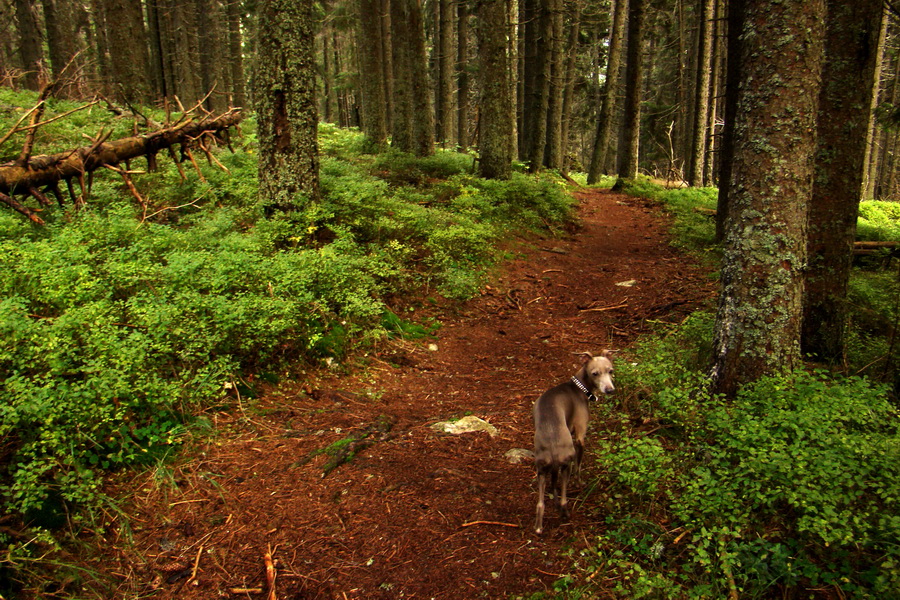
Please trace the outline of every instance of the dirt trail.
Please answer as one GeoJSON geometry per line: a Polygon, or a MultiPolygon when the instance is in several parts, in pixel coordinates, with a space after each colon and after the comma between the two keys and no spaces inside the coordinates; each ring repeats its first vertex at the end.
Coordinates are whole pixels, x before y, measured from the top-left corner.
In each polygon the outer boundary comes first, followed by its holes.
{"type": "MultiPolygon", "coordinates": [[[[233,416],[213,415],[219,435],[194,452],[196,459],[161,481],[137,481],[133,542],[141,554],[120,555],[110,568],[123,575],[123,590],[156,590],[155,598],[267,598],[265,552],[271,551],[277,566],[277,599],[507,598],[544,590],[569,569],[561,550],[591,539],[591,530],[602,525],[601,492],[578,498],[571,522],[562,523],[550,508],[543,539],[531,530],[536,499],[531,463],[512,464],[503,457],[509,449],[532,447],[531,404],[541,391],[575,372],[578,351],[625,347],[646,329],[647,319],[679,320],[710,298],[715,286],[697,267],[667,244],[665,215],[645,201],[601,191],[578,192],[582,228],[565,239],[534,239],[481,296],[459,308],[434,307],[428,310],[444,324],[431,350],[428,343],[390,342],[381,347],[364,372],[308,380],[293,387],[282,387],[233,416]],[[435,433],[430,424],[468,413],[485,419],[497,427],[499,434],[473,433],[456,436],[435,433]],[[313,453],[350,436],[357,438],[353,459],[322,476],[329,455],[313,453]]],[[[590,445],[586,462],[588,475],[594,470],[590,445]]]]}

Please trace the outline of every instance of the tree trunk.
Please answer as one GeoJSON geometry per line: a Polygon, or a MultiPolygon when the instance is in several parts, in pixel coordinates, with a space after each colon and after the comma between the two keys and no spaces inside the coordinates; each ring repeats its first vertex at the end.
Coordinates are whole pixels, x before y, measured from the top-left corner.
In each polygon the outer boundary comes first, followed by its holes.
{"type": "Polygon", "coordinates": [[[876,112],[879,104],[881,79],[885,57],[885,51],[888,26],[890,20],[885,13],[881,18],[881,24],[876,49],[876,62],[873,76],[875,84],[871,103],[867,110],[868,118],[868,123],[866,135],[866,144],[865,171],[861,198],[866,199],[873,198],[876,178],[875,158],[877,154],[876,144],[880,128],[876,118],[876,112]]]}
{"type": "Polygon", "coordinates": [[[610,43],[608,60],[602,100],[598,121],[598,125],[591,158],[587,182],[592,185],[596,183],[605,171],[608,160],[608,152],[612,136],[620,78],[620,70],[622,55],[623,41],[628,10],[628,0],[613,0],[614,12],[610,35],[610,43]]]}
{"type": "Polygon", "coordinates": [[[690,186],[698,187],[704,184],[704,170],[708,131],[708,117],[710,98],[710,86],[712,71],[713,45],[714,44],[713,31],[715,12],[715,0],[701,0],[702,6],[700,29],[700,42],[694,102],[694,124],[692,136],[691,156],[689,158],[689,170],[687,179],[690,186]]]}
{"type": "Polygon", "coordinates": [[[149,54],[141,4],[124,0],[104,0],[104,10],[106,19],[107,35],[111,57],[109,77],[114,85],[114,96],[126,102],[145,103],[151,98],[149,83],[150,79],[148,70],[149,54]]]}
{"type": "Polygon", "coordinates": [[[828,12],[823,73],[818,115],[818,148],[816,156],[814,187],[810,206],[808,250],[809,254],[802,338],[802,351],[830,364],[842,364],[845,357],[846,300],[859,204],[865,168],[866,132],[868,124],[867,109],[870,105],[875,85],[874,75],[883,0],[857,0],[851,4],[840,0],[827,0],[828,12]]]}
{"type": "Polygon", "coordinates": [[[23,80],[25,88],[37,91],[41,85],[40,79],[43,57],[42,44],[35,3],[31,0],[15,0],[16,16],[19,35],[19,51],[24,72],[23,80]]]}
{"type": "Polygon", "coordinates": [[[387,138],[387,129],[385,91],[382,78],[381,31],[381,20],[378,16],[381,8],[381,0],[358,0],[359,21],[358,32],[358,48],[360,67],[360,82],[362,113],[362,130],[376,146],[385,145],[387,138]]]}
{"type": "Polygon", "coordinates": [[[453,13],[451,0],[438,0],[437,5],[439,16],[439,21],[436,25],[436,32],[438,36],[437,50],[437,62],[438,84],[436,94],[438,109],[436,121],[438,126],[436,134],[437,140],[444,148],[452,145],[454,129],[453,110],[453,92],[454,70],[456,53],[453,44],[453,13]]]}
{"type": "Polygon", "coordinates": [[[402,151],[413,153],[413,107],[411,79],[409,75],[412,69],[411,45],[407,9],[407,0],[390,0],[391,41],[392,53],[393,97],[392,146],[402,151]]]}
{"type": "Polygon", "coordinates": [[[561,125],[562,161],[560,168],[564,171],[568,171],[569,167],[568,152],[570,145],[570,125],[572,109],[574,102],[574,87],[576,75],[575,71],[579,46],[579,37],[581,22],[581,0],[575,0],[573,3],[570,36],[567,43],[565,67],[561,125]]]}
{"type": "Polygon", "coordinates": [[[630,0],[629,6],[628,39],[628,46],[626,54],[626,73],[623,132],[620,147],[619,165],[617,171],[618,178],[617,187],[623,180],[636,178],[638,174],[641,107],[643,80],[643,58],[646,0],[630,0]]]}
{"type": "Polygon", "coordinates": [[[722,263],[722,290],[716,319],[711,390],[731,397],[743,385],[765,375],[792,370],[801,365],[800,340],[804,270],[807,262],[806,242],[808,205],[812,190],[812,159],[816,150],[815,119],[821,76],[825,10],[824,0],[783,4],[780,0],[743,0],[745,10],[741,35],[743,42],[740,55],[741,85],[737,97],[738,119],[734,124],[734,151],[729,198],[730,207],[722,263]]]}
{"type": "Polygon", "coordinates": [[[74,17],[70,3],[60,0],[42,0],[50,61],[53,77],[57,81],[58,89],[57,94],[63,97],[76,97],[80,72],[80,61],[75,61],[76,51],[76,39],[74,17]]]}
{"type": "MultiPolygon", "coordinates": [[[[553,0],[538,0],[534,17],[536,37],[534,41],[535,48],[533,70],[531,78],[532,90],[526,92],[530,99],[526,106],[525,125],[530,135],[530,146],[527,151],[530,172],[539,171],[543,165],[546,147],[547,125],[547,115],[550,103],[551,47],[553,36],[552,6],[553,0]]],[[[526,55],[526,70],[529,66],[529,61],[526,55]]]]}
{"type": "Polygon", "coordinates": [[[480,170],[481,177],[507,180],[511,175],[511,147],[512,125],[510,117],[509,71],[506,54],[507,13],[505,0],[481,0],[478,6],[478,43],[480,66],[482,98],[481,97],[480,170]]]}
{"type": "Polygon", "coordinates": [[[243,56],[243,39],[241,31],[242,25],[240,0],[225,0],[228,26],[229,64],[231,71],[231,89],[232,99],[231,104],[242,108],[247,102],[245,89],[246,85],[246,77],[244,73],[243,56]]]}
{"type": "Polygon", "coordinates": [[[259,7],[259,34],[254,96],[257,104],[259,148],[259,184],[261,201],[268,210],[300,210],[308,203],[319,201],[319,159],[317,141],[317,113],[315,93],[315,72],[313,14],[313,0],[261,0],[259,7]]]}
{"type": "Polygon", "coordinates": [[[419,157],[433,155],[435,134],[434,123],[434,113],[431,95],[431,88],[428,75],[425,35],[421,8],[419,0],[398,0],[407,3],[407,13],[409,20],[411,69],[406,75],[411,78],[410,85],[412,93],[413,117],[413,151],[419,157]]]}
{"type": "Polygon", "coordinates": [[[562,0],[550,0],[549,6],[552,36],[549,47],[550,55],[548,110],[547,111],[547,145],[545,150],[544,165],[552,169],[561,169],[563,156],[562,141],[562,109],[564,86],[564,56],[563,47],[565,14],[562,0]]]}
{"type": "Polygon", "coordinates": [[[735,129],[734,124],[738,116],[738,108],[739,86],[741,79],[742,30],[745,17],[743,13],[746,0],[727,2],[726,66],[724,112],[724,127],[720,149],[719,194],[718,192],[716,219],[716,242],[723,242],[730,209],[729,195],[731,187],[732,161],[733,163],[735,129]]]}
{"type": "Polygon", "coordinates": [[[382,68],[382,74],[385,93],[386,113],[386,122],[388,131],[393,131],[393,67],[392,44],[390,5],[390,0],[381,0],[381,15],[380,24],[382,36],[380,41],[383,61],[382,68]]]}
{"type": "Polygon", "coordinates": [[[458,86],[457,93],[457,140],[460,148],[463,152],[468,148],[469,142],[468,128],[469,114],[469,91],[468,68],[468,9],[467,0],[458,0],[457,5],[458,28],[457,59],[458,86]]]}
{"type": "Polygon", "coordinates": [[[201,76],[201,88],[205,95],[210,93],[205,101],[205,107],[212,112],[218,112],[223,110],[228,106],[227,95],[229,88],[230,70],[226,68],[228,64],[228,52],[229,46],[225,31],[227,20],[224,9],[217,0],[198,0],[198,20],[199,30],[198,45],[201,76]]]}

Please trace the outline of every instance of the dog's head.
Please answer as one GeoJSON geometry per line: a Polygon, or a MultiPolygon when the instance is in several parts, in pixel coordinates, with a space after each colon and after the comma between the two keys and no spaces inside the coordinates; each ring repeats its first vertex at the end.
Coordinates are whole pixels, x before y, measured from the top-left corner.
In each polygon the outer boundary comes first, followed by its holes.
{"type": "Polygon", "coordinates": [[[609,394],[615,392],[615,387],[613,383],[613,378],[614,370],[612,362],[612,351],[608,350],[603,350],[600,355],[594,356],[586,352],[581,355],[583,364],[582,371],[584,380],[593,391],[599,392],[605,394],[609,394]]]}

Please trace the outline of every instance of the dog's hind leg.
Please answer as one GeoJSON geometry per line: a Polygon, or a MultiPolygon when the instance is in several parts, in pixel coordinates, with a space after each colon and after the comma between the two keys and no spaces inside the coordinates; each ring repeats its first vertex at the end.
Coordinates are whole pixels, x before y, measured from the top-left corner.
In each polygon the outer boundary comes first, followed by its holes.
{"type": "Polygon", "coordinates": [[[568,519],[570,515],[567,503],[567,486],[570,475],[570,471],[573,467],[571,462],[559,468],[559,481],[560,485],[559,506],[559,510],[560,514],[563,519],[568,519]]]}
{"type": "Polygon", "coordinates": [[[537,471],[538,489],[538,499],[535,524],[535,530],[538,535],[542,534],[543,526],[543,519],[545,504],[546,472],[545,468],[539,467],[537,471]]]}

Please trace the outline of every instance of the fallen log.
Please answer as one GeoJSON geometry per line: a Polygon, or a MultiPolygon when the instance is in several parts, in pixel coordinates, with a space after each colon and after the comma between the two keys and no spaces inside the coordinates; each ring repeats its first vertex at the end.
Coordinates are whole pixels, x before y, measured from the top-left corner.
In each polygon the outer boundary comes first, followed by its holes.
{"type": "Polygon", "coordinates": [[[182,156],[191,159],[190,148],[195,145],[205,136],[216,135],[239,123],[242,118],[241,110],[236,108],[219,115],[185,120],[177,125],[146,134],[108,141],[101,136],[93,144],[65,152],[48,155],[41,155],[0,165],[0,202],[23,214],[37,224],[43,221],[30,209],[14,200],[15,194],[35,197],[42,205],[47,206],[46,197],[38,189],[58,190],[60,181],[65,181],[75,204],[83,202],[87,194],[84,183],[84,175],[103,167],[114,166],[140,156],[147,156],[149,170],[155,169],[156,155],[161,149],[171,151],[175,144],[181,145],[182,156]],[[75,198],[71,182],[75,177],[81,185],[81,198],[75,198]]]}

